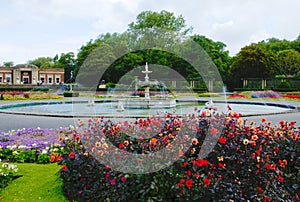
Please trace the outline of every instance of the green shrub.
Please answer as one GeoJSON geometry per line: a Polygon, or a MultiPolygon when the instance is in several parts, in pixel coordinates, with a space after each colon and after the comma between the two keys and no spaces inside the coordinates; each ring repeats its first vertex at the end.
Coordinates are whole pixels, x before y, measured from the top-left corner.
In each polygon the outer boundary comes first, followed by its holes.
{"type": "Polygon", "coordinates": [[[290,83],[286,81],[281,82],[278,86],[278,88],[287,89],[291,87],[290,83]]]}

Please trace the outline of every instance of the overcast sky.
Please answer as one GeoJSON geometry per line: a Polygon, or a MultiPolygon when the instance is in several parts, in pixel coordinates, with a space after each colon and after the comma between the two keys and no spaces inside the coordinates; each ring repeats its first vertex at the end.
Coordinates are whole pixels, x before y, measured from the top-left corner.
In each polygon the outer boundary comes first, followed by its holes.
{"type": "Polygon", "coordinates": [[[155,11],[167,10],[174,13],[176,16],[181,15],[185,18],[188,26],[192,26],[194,29],[193,33],[203,35],[216,41],[220,41],[225,43],[231,55],[235,55],[243,46],[266,39],[273,37],[281,39],[295,40],[300,33],[300,0],[286,0],[282,1],[276,0],[0,0],[0,64],[8,61],[12,61],[16,64],[25,63],[29,60],[35,59],[39,57],[53,57],[57,54],[71,52],[77,53],[80,47],[91,39],[97,38],[100,34],[109,32],[111,33],[115,32],[122,33],[128,28],[128,24],[134,21],[137,15],[142,11],[150,10],[155,11]]]}

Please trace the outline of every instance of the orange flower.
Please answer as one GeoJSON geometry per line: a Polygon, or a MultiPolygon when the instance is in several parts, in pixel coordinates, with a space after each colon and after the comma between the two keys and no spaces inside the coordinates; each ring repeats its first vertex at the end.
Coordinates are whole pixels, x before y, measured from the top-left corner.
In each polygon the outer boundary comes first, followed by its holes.
{"type": "Polygon", "coordinates": [[[75,157],[74,151],[73,153],[72,151],[69,155],[70,158],[74,159],[75,157]]]}
{"type": "Polygon", "coordinates": [[[68,169],[66,165],[63,165],[62,167],[62,171],[67,171],[67,169],[68,169]]]}
{"type": "Polygon", "coordinates": [[[259,138],[258,137],[257,135],[253,135],[251,139],[254,141],[255,141],[259,138]]]}
{"type": "Polygon", "coordinates": [[[51,155],[50,160],[51,164],[52,163],[54,162],[56,158],[55,159],[55,155],[51,155]]]}

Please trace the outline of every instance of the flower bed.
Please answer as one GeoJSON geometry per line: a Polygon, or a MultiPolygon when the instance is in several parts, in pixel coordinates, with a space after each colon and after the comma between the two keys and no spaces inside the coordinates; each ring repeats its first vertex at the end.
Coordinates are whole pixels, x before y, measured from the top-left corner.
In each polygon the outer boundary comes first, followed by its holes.
{"type": "Polygon", "coordinates": [[[44,92],[30,91],[32,92],[16,91],[3,91],[5,92],[0,92],[0,100],[28,100],[28,99],[32,100],[49,99],[57,99],[61,98],[61,96],[53,95],[49,93],[44,92]]]}
{"type": "Polygon", "coordinates": [[[0,132],[0,158],[4,161],[9,162],[34,163],[32,162],[40,163],[44,163],[55,162],[51,158],[52,155],[58,156],[57,160],[61,159],[59,157],[63,152],[63,145],[59,144],[59,138],[62,138],[62,134],[66,133],[70,133],[73,131],[72,128],[66,128],[56,130],[52,129],[28,128],[26,129],[20,129],[16,131],[11,131],[8,133],[0,132]]]}
{"type": "MultiPolygon", "coordinates": [[[[30,128],[0,134],[0,157],[3,161],[20,162],[34,162],[41,163],[58,162],[62,166],[59,174],[63,181],[63,191],[68,199],[79,201],[220,201],[299,201],[300,183],[300,159],[299,155],[300,147],[300,128],[296,126],[296,122],[289,122],[281,121],[277,126],[273,126],[263,118],[259,124],[251,123],[241,119],[239,113],[230,113],[226,115],[219,115],[212,111],[207,111],[200,114],[192,114],[184,117],[168,114],[163,118],[155,118],[141,119],[131,122],[126,121],[115,123],[102,117],[88,120],[88,122],[78,121],[79,128],[70,127],[55,130],[51,129],[30,128]],[[145,156],[160,153],[164,148],[168,155],[156,158],[157,164],[150,164],[152,158],[142,158],[135,161],[126,162],[126,154],[131,154],[145,156]],[[137,170],[148,169],[148,163],[152,172],[141,173],[137,170]],[[122,172],[127,168],[136,169],[135,172],[122,172]],[[203,149],[213,147],[211,151],[203,149]],[[188,144],[187,150],[183,149],[188,144]],[[116,154],[121,151],[121,155],[116,154]]],[[[1,179],[1,183],[7,183],[11,178],[7,181],[1,179]]]]}
{"type": "MultiPolygon", "coordinates": [[[[67,138],[62,138],[65,153],[60,162],[62,166],[60,174],[64,184],[63,188],[65,194],[70,200],[89,201],[183,201],[191,200],[204,201],[295,201],[299,200],[300,183],[299,130],[295,122],[289,122],[281,121],[278,126],[272,127],[264,118],[260,124],[248,123],[239,118],[239,114],[233,112],[227,116],[202,113],[198,115],[190,115],[183,119],[169,114],[163,119],[155,118],[138,120],[131,123],[126,122],[116,123],[100,118],[89,120],[86,126],[81,120],[79,130],[71,135],[66,134],[67,138]],[[109,165],[119,162],[123,170],[127,165],[125,155],[127,153],[147,155],[154,154],[164,148],[174,153],[175,162],[155,172],[133,174],[117,171],[109,165]],[[139,137],[138,131],[151,134],[156,127],[161,129],[158,133],[145,139],[139,137]],[[174,144],[183,144],[188,143],[191,147],[186,151],[176,150],[174,144]],[[213,146],[215,148],[206,156],[202,158],[201,148],[213,146]],[[101,164],[101,159],[110,159],[108,164],[101,164]],[[124,156],[111,155],[118,151],[123,152],[124,156]],[[179,132],[186,131],[183,138],[179,138],[179,132]],[[213,144],[214,140],[218,141],[215,146],[213,144]],[[204,141],[207,137],[209,141],[204,141]]],[[[137,160],[134,166],[142,168],[148,161],[137,160]]]]}
{"type": "Polygon", "coordinates": [[[18,171],[18,167],[15,165],[11,163],[3,163],[0,168],[0,190],[7,186],[9,183],[17,177],[16,174],[18,171]]]}

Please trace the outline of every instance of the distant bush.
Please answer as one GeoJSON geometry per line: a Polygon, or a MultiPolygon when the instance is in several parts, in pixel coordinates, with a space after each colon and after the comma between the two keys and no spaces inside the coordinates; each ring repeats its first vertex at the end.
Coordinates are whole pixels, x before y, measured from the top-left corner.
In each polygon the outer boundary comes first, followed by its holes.
{"type": "Polygon", "coordinates": [[[278,88],[280,88],[287,89],[291,87],[290,83],[286,81],[281,82],[278,86],[278,88]]]}

